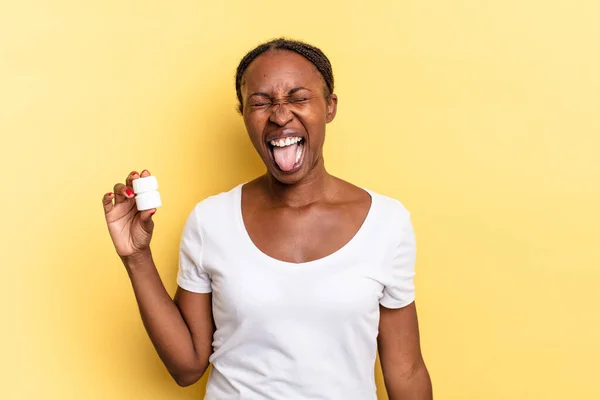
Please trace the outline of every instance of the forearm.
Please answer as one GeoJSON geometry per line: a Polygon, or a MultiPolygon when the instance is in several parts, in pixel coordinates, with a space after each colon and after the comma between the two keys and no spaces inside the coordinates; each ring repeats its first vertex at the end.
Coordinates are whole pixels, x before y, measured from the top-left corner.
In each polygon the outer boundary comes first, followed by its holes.
{"type": "Polygon", "coordinates": [[[432,389],[432,385],[428,371],[424,363],[421,363],[407,372],[398,372],[394,373],[390,370],[388,374],[384,374],[384,379],[389,398],[391,400],[433,400],[432,389]]]}
{"type": "Polygon", "coordinates": [[[192,383],[201,377],[208,365],[208,354],[197,354],[194,345],[191,334],[178,308],[164,287],[151,255],[149,251],[133,259],[123,259],[124,263],[131,281],[143,323],[148,334],[159,356],[177,383],[184,386],[192,383]]]}

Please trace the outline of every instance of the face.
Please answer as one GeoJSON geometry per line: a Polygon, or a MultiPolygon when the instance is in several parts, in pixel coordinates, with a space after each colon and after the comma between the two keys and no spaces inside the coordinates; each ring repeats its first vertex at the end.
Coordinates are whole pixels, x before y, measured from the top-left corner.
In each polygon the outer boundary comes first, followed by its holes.
{"type": "Polygon", "coordinates": [[[253,144],[266,166],[269,173],[282,184],[293,184],[324,171],[322,154],[326,125],[335,118],[337,103],[337,97],[333,94],[326,98],[324,80],[314,65],[304,57],[294,52],[277,50],[264,53],[255,59],[245,72],[241,87],[242,99],[242,113],[247,131],[253,144]]]}

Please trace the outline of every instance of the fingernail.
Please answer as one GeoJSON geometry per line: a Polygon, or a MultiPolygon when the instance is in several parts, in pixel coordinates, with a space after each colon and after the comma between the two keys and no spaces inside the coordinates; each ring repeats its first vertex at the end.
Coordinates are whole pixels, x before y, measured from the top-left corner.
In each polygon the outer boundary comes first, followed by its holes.
{"type": "Polygon", "coordinates": [[[148,172],[148,170],[144,169],[142,172],[142,175],[144,172],[148,172]]]}
{"type": "Polygon", "coordinates": [[[136,175],[139,173],[137,171],[133,171],[132,170],[131,175],[136,175]]]}
{"type": "Polygon", "coordinates": [[[113,194],[113,192],[109,192],[108,195],[108,196],[112,196],[113,194]]]}
{"type": "Polygon", "coordinates": [[[126,188],[126,193],[129,197],[130,196],[134,194],[133,191],[132,192],[129,188],[127,190],[126,188]]]}
{"type": "Polygon", "coordinates": [[[156,210],[155,210],[151,212],[150,216],[153,216],[156,212],[156,210]]]}

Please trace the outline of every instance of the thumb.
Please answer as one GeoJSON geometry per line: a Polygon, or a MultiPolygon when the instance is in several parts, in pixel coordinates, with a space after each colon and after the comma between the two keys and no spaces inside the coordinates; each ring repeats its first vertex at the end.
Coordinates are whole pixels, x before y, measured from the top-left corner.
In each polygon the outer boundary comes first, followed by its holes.
{"type": "Polygon", "coordinates": [[[153,222],[152,217],[156,212],[156,208],[152,209],[141,211],[139,215],[140,221],[142,225],[147,232],[152,232],[154,225],[154,220],[153,222]]]}

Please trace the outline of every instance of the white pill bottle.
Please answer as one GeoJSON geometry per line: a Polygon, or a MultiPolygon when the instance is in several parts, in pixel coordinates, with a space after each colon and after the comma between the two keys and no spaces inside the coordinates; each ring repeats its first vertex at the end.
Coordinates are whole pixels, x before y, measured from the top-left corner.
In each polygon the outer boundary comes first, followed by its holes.
{"type": "Polygon", "coordinates": [[[162,205],[160,195],[161,194],[157,191],[158,187],[158,183],[155,176],[149,176],[147,177],[143,177],[133,180],[133,190],[136,196],[135,197],[136,204],[138,211],[142,211],[160,207],[162,205]]]}

